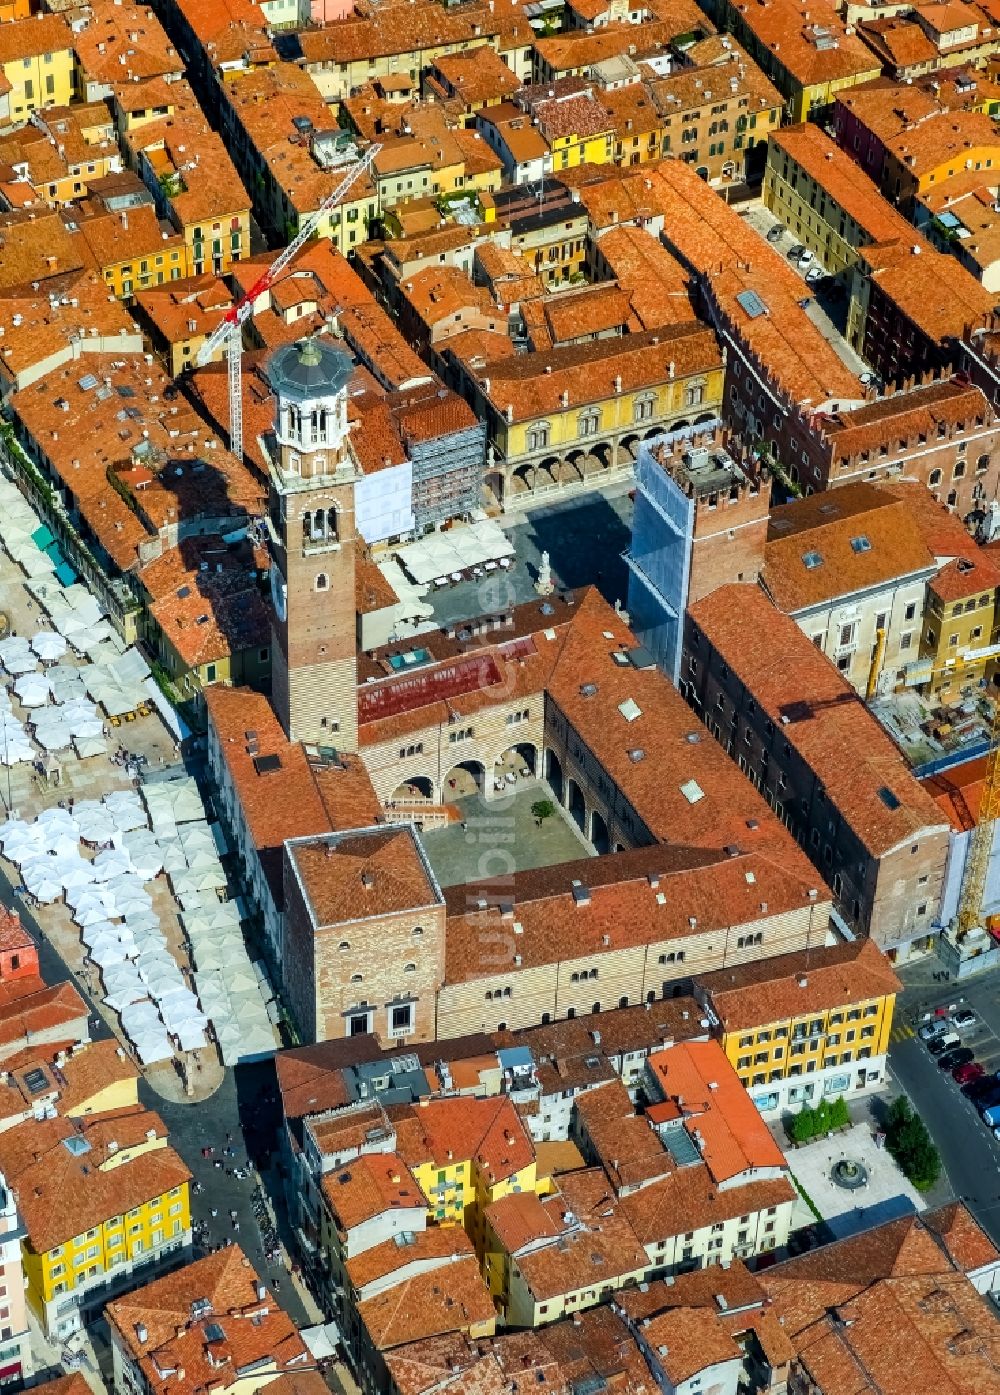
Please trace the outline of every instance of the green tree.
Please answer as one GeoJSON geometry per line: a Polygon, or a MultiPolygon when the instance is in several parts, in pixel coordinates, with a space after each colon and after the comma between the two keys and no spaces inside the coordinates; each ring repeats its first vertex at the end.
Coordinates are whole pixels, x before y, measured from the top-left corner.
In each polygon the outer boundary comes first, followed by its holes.
{"type": "Polygon", "coordinates": [[[804,1105],[800,1111],[792,1118],[789,1131],[793,1142],[797,1144],[803,1144],[808,1142],[816,1136],[817,1123],[816,1112],[809,1105],[804,1105]]]}
{"type": "Polygon", "coordinates": [[[541,799],[534,802],[531,806],[531,812],[535,819],[540,822],[553,816],[555,812],[555,806],[553,801],[546,799],[541,799]]]}
{"type": "Polygon", "coordinates": [[[918,1190],[927,1191],[937,1181],[941,1171],[940,1157],[921,1118],[914,1112],[905,1097],[899,1096],[890,1107],[886,1132],[886,1147],[903,1172],[918,1190]]]}

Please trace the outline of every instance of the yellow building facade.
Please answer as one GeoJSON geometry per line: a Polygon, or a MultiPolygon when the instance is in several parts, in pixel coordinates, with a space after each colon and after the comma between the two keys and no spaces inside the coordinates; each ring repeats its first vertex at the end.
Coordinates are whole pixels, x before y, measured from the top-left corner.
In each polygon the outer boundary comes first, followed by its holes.
{"type": "Polygon", "coordinates": [[[553,172],[580,167],[613,163],[615,154],[615,132],[613,126],[609,121],[608,130],[584,137],[573,133],[549,141],[553,172]]]}
{"type": "Polygon", "coordinates": [[[929,584],[916,678],[920,677],[926,665],[928,690],[946,701],[958,701],[964,690],[978,685],[996,661],[989,651],[995,637],[997,588],[1000,583],[1000,572],[989,558],[958,558],[940,571],[929,584]]]}
{"type": "Polygon", "coordinates": [[[23,20],[0,28],[0,67],[11,86],[8,100],[13,121],[25,121],[34,111],[48,107],[69,105],[75,93],[76,61],[70,29],[58,15],[47,15],[23,20]]]}
{"type": "Polygon", "coordinates": [[[714,976],[707,976],[695,991],[716,1021],[723,1051],[761,1113],[767,1115],[818,1103],[823,1097],[850,1097],[879,1086],[883,1079],[897,993],[901,985],[886,957],[868,940],[816,951],[808,960],[801,954],[780,957],[766,965],[753,965],[717,984],[714,976]]]}

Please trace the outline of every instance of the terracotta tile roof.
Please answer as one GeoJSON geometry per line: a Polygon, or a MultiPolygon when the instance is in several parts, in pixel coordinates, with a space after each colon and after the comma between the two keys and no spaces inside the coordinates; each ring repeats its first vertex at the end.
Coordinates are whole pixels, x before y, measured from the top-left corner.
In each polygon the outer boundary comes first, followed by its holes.
{"type": "Polygon", "coordinates": [[[765,49],[775,54],[775,60],[801,88],[879,73],[879,65],[867,47],[832,10],[824,10],[817,16],[804,0],[739,0],[736,7],[741,18],[765,49]]]}
{"type": "Polygon", "coordinates": [[[610,331],[621,332],[629,326],[630,305],[628,296],[615,285],[604,283],[557,293],[533,304],[542,311],[551,340],[556,345],[588,336],[606,335],[610,331]]]}
{"type": "MultiPolygon", "coordinates": [[[[40,979],[27,978],[4,983],[0,995],[0,1046],[6,1060],[10,1055],[10,1049],[36,1041],[43,1032],[50,1038],[64,1029],[64,1035],[77,1041],[86,1038],[88,1011],[86,1004],[72,983],[67,981],[51,986],[44,985],[40,979]]],[[[53,1057],[59,1047],[49,1042],[53,1057]]]]}
{"type": "MultiPolygon", "coordinates": [[[[0,290],[6,293],[13,290],[26,295],[37,294],[33,286],[37,282],[47,290],[55,281],[54,294],[83,272],[92,273],[98,270],[85,238],[67,227],[61,211],[39,212],[29,210],[14,213],[0,214],[0,290]]],[[[0,33],[14,25],[0,25],[0,33]]]]}
{"type": "Polygon", "coordinates": [[[589,139],[612,130],[613,124],[608,112],[594,96],[587,92],[559,99],[536,102],[534,106],[534,116],[543,135],[550,143],[564,138],[589,139]]]}
{"type": "MultiPolygon", "coordinates": [[[[46,361],[66,354],[89,338],[125,342],[139,333],[126,308],[107,288],[100,278],[90,272],[75,274],[68,278],[62,294],[51,298],[42,291],[25,295],[5,294],[0,300],[0,326],[3,330],[0,352],[0,373],[15,376],[46,361]]],[[[86,364],[88,353],[82,353],[77,364],[86,364]]]]}
{"type": "Polygon", "coordinates": [[[531,1050],[536,1063],[551,1062],[560,1077],[573,1060],[599,1055],[606,1059],[636,1052],[643,1054],[666,1043],[708,1034],[700,1024],[701,1011],[693,998],[679,997],[659,1000],[649,1006],[645,1004],[593,1014],[579,1014],[575,1017],[510,1033],[497,1033],[497,1043],[523,1045],[531,1050]],[[600,1033],[600,1053],[595,1053],[594,1030],[600,1033]]]}
{"type": "Polygon", "coordinates": [[[26,19],[0,24],[0,66],[41,56],[45,54],[74,50],[74,34],[69,24],[61,15],[40,13],[26,19]]]}
{"type": "Polygon", "coordinates": [[[86,1395],[90,1388],[82,1375],[78,1373],[74,1373],[42,1382],[34,1388],[39,1391],[39,1395],[86,1395]]]}
{"type": "Polygon", "coordinates": [[[863,386],[800,304],[800,291],[789,295],[781,286],[773,284],[768,274],[756,266],[745,268],[730,267],[707,275],[707,290],[737,338],[742,341],[780,394],[797,407],[821,408],[830,403],[859,403],[865,399],[863,386]],[[765,307],[765,313],[749,313],[742,298],[751,292],[765,307]]]}
{"type": "Polygon", "coordinates": [[[869,939],[856,941],[778,957],[697,977],[698,986],[706,995],[725,1032],[734,1032],[765,1025],[899,993],[902,986],[885,956],[869,939]]]}
{"type": "Polygon", "coordinates": [[[125,7],[114,4],[114,0],[100,0],[90,4],[86,23],[74,29],[74,47],[79,64],[88,77],[117,87],[153,78],[180,75],[185,65],[152,11],[139,3],[125,7]]]}
{"type": "Polygon", "coordinates": [[[622,291],[628,294],[631,308],[642,329],[650,330],[658,327],[687,322],[696,318],[688,288],[688,273],[668,250],[644,228],[627,225],[607,229],[598,241],[599,251],[622,291]]]}
{"type": "Polygon", "coordinates": [[[506,1180],[532,1163],[535,1155],[531,1141],[511,1101],[506,1097],[473,1098],[450,1097],[424,1100],[414,1112],[422,1133],[423,1143],[432,1162],[444,1168],[451,1159],[472,1159],[483,1173],[489,1185],[506,1180]]]}
{"type": "Polygon", "coordinates": [[[892,1222],[760,1272],[759,1277],[797,1350],[798,1362],[809,1377],[833,1395],[863,1389],[877,1395],[904,1395],[918,1387],[993,1394],[1000,1389],[997,1366],[1000,1344],[995,1318],[986,1315],[982,1299],[937,1242],[932,1226],[915,1216],[892,1222]]]}
{"type": "Polygon", "coordinates": [[[114,1037],[92,1042],[68,1055],[59,1068],[59,1113],[69,1117],[75,1117],[93,1097],[108,1087],[136,1082],[140,1073],[114,1037]]]}
{"type": "Polygon", "coordinates": [[[457,267],[439,266],[428,267],[409,276],[400,284],[400,291],[415,315],[430,328],[446,320],[450,321],[463,313],[478,313],[490,320],[490,328],[494,327],[494,307],[488,293],[484,288],[473,285],[464,271],[457,267]]]}
{"type": "Polygon", "coordinates": [[[561,1234],[563,1228],[560,1218],[534,1191],[509,1194],[490,1204],[484,1212],[486,1222],[493,1232],[503,1250],[509,1255],[513,1255],[525,1245],[546,1237],[555,1237],[561,1234]]]}
{"type": "Polygon", "coordinates": [[[79,218],[80,237],[84,240],[95,263],[102,270],[135,260],[160,254],[183,245],[183,237],[167,224],[162,224],[152,204],[141,204],[120,213],[107,211],[100,205],[92,204],[88,209],[85,205],[79,218]]]}
{"type": "Polygon", "coordinates": [[[405,388],[428,381],[432,377],[426,365],[406,341],[381,306],[373,303],[350,307],[339,314],[339,321],[347,344],[385,387],[391,390],[405,388]]]}
{"type": "Polygon", "coordinates": [[[495,1321],[495,1310],[491,1295],[483,1280],[475,1254],[471,1253],[466,1257],[414,1276],[379,1294],[368,1298],[358,1304],[357,1311],[373,1345],[380,1352],[423,1338],[451,1331],[467,1332],[473,1328],[483,1327],[491,1331],[495,1321]]]}
{"type": "Polygon", "coordinates": [[[622,1199],[620,1204],[641,1241],[646,1245],[741,1216],[793,1202],[798,1194],[785,1176],[771,1180],[757,1181],[730,1188],[718,1188],[705,1165],[690,1165],[679,1169],[668,1177],[622,1199]]]}
{"type": "Polygon", "coordinates": [[[923,781],[925,787],[956,832],[968,832],[976,825],[984,791],[987,765],[986,756],[953,767],[938,775],[932,776],[923,781]]]}
{"type": "Polygon", "coordinates": [[[676,1307],[649,1320],[642,1326],[642,1336],[656,1354],[656,1360],[674,1386],[679,1386],[710,1366],[736,1362],[742,1364],[743,1350],[716,1315],[705,1308],[690,1308],[676,1307]]]}
{"type": "Polygon", "coordinates": [[[974,543],[970,538],[970,544],[961,556],[945,565],[928,584],[929,591],[945,604],[986,592],[995,592],[1000,584],[1000,565],[986,553],[977,550],[974,543]]]}
{"type": "Polygon", "coordinates": [[[616,1199],[601,1167],[564,1175],[559,1180],[559,1191],[541,1202],[558,1228],[558,1239],[517,1254],[517,1264],[522,1278],[537,1304],[599,1285],[621,1287],[625,1278],[646,1270],[648,1263],[646,1252],[616,1199]]]}
{"type": "Polygon", "coordinates": [[[512,159],[517,165],[541,159],[548,154],[548,146],[537,128],[526,113],[508,103],[502,103],[479,114],[479,123],[494,126],[512,159]]]}
{"type": "Polygon", "coordinates": [[[264,506],[264,488],[246,467],[223,449],[207,445],[214,437],[184,398],[163,396],[171,383],[161,367],[136,356],[118,358],[112,353],[88,355],[86,362],[71,361],[14,395],[12,405],[24,428],[38,443],[92,531],[117,566],[124,570],[138,565],[140,546],[164,527],[176,527],[179,519],[259,516],[264,506]],[[140,459],[154,477],[133,488],[126,471],[140,459]],[[123,471],[116,489],[108,474],[123,471]]]}
{"type": "Polygon", "coordinates": [[[36,953],[32,937],[24,927],[17,911],[6,907],[0,907],[0,953],[9,953],[27,950],[36,953]]]}
{"type": "Polygon", "coordinates": [[[525,355],[489,364],[489,390],[485,393],[494,409],[512,421],[527,421],[565,409],[563,394],[568,394],[568,405],[574,408],[677,378],[709,372],[721,362],[715,337],[709,329],[696,324],[672,325],[659,334],[647,332],[554,349],[546,354],[525,355]]]}
{"type": "Polygon", "coordinates": [[[784,614],[793,614],[867,588],[887,585],[898,579],[934,569],[934,559],[906,503],[864,481],[772,509],[761,585],[784,614]]]}
{"type": "Polygon", "coordinates": [[[958,1200],[922,1214],[921,1221],[935,1235],[951,1262],[965,1273],[973,1272],[982,1267],[1000,1262],[1000,1252],[965,1206],[958,1200]]]}
{"type": "Polygon", "coordinates": [[[674,1165],[660,1138],[643,1115],[637,1114],[628,1092],[621,1080],[615,1080],[586,1091],[575,1101],[578,1135],[586,1141],[607,1174],[617,1194],[673,1172],[674,1165]]]}
{"type": "Polygon", "coordinates": [[[126,1149],[146,1146],[151,1135],[164,1140],[167,1132],[158,1114],[138,1108],[128,1114],[77,1121],[60,1118],[41,1121],[32,1119],[0,1134],[0,1169],[17,1194],[30,1246],[37,1254],[190,1181],[191,1174],[179,1156],[170,1146],[160,1146],[124,1160],[126,1149]],[[65,1140],[76,1137],[88,1146],[81,1152],[70,1152],[65,1140]]]}
{"type": "MultiPolygon", "coordinates": [[[[978,424],[995,421],[995,412],[977,386],[952,378],[893,393],[856,408],[825,415],[817,422],[822,434],[832,440],[834,461],[846,461],[867,451],[873,455],[883,443],[893,449],[900,440],[914,441],[923,436],[929,441],[937,438],[939,425],[978,424]]],[[[923,484],[908,486],[904,483],[902,489],[928,496],[923,484]]],[[[955,525],[955,516],[933,503],[935,511],[955,525]]]]}
{"type": "Polygon", "coordinates": [[[729,666],[818,779],[830,801],[873,857],[881,857],[903,842],[929,830],[942,828],[946,823],[932,798],[911,774],[902,755],[832,663],[812,643],[791,618],[776,611],[757,587],[723,587],[690,608],[691,622],[729,666]],[[852,752],[852,760],[845,761],[844,752],[852,752]]]}
{"type": "Polygon", "coordinates": [[[287,849],[287,855],[316,927],[344,923],[376,913],[384,915],[430,907],[440,902],[440,893],[411,829],[391,826],[384,829],[294,841],[287,849]]]}
{"type": "Polygon", "coordinates": [[[519,90],[522,84],[501,57],[488,45],[483,44],[455,53],[436,57],[431,71],[440,74],[449,90],[461,98],[468,107],[497,98],[504,98],[519,90]]]}
{"type": "Polygon", "coordinates": [[[384,1287],[392,1287],[404,1281],[411,1267],[433,1268],[475,1256],[475,1250],[461,1226],[432,1226],[412,1231],[404,1247],[391,1238],[347,1259],[345,1269],[354,1292],[363,1302],[365,1295],[364,1290],[374,1284],[384,1287]]]}
{"type": "Polygon", "coordinates": [[[784,153],[811,177],[825,192],[860,228],[868,241],[878,242],[895,238],[910,239],[913,226],[882,195],[875,184],[846,151],[842,150],[822,129],[813,123],[805,123],[772,132],[768,143],[776,150],[784,153]]]}
{"type": "Polygon", "coordinates": [[[661,116],[709,107],[723,96],[726,102],[746,100],[748,112],[755,114],[783,106],[782,96],[746,51],[730,35],[709,37],[686,51],[686,58],[693,66],[680,68],[666,77],[648,81],[649,90],[661,116]]]}
{"type": "Polygon", "coordinates": [[[403,1160],[393,1153],[360,1155],[349,1166],[322,1174],[321,1189],[336,1223],[343,1233],[389,1212],[397,1213],[404,1210],[423,1213],[427,1206],[426,1198],[403,1160]]]}
{"type": "MultiPolygon", "coordinates": [[[[284,840],[328,831],[334,826],[328,801],[323,797],[301,744],[288,741],[265,695],[215,684],[204,691],[204,701],[225,763],[239,799],[242,812],[277,904],[283,905],[281,861],[284,840]],[[259,757],[278,755],[281,764],[277,770],[258,770],[259,757]]],[[[347,796],[354,809],[347,823],[373,818],[380,807],[362,764],[353,757],[341,757],[345,768],[335,772],[334,779],[350,787],[347,796]]]]}
{"type": "Polygon", "coordinates": [[[966,324],[975,323],[994,308],[995,297],[949,254],[936,251],[915,233],[907,244],[892,243],[866,248],[862,255],[862,266],[868,268],[873,285],[932,342],[940,343],[950,337],[960,337],[966,324]]]}
{"type": "Polygon", "coordinates": [[[228,1245],[108,1304],[104,1312],[115,1336],[139,1370],[150,1392],[179,1391],[193,1395],[236,1385],[261,1363],[281,1372],[294,1364],[312,1360],[291,1319],[277,1304],[238,1245],[228,1245]],[[136,1332],[144,1328],[146,1337],[141,1342],[136,1332]]]}
{"type": "Polygon", "coordinates": [[[887,67],[902,75],[912,68],[935,64],[939,56],[937,47],[915,20],[899,15],[876,19],[859,21],[858,32],[873,51],[887,67]]]}
{"type": "Polygon", "coordinates": [[[651,1055],[646,1065],[662,1098],[678,1102],[684,1115],[684,1126],[695,1141],[714,1182],[723,1188],[744,1174],[751,1176],[759,1170],[787,1168],[787,1163],[717,1040],[682,1042],[651,1055]]]}

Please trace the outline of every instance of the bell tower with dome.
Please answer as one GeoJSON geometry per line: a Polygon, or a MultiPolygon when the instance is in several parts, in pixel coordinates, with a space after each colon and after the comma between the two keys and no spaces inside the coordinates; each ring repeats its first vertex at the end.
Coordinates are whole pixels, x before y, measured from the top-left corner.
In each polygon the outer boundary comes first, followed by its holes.
{"type": "Polygon", "coordinates": [[[350,355],[333,340],[314,337],[275,351],[266,370],[277,401],[275,428],[276,450],[272,452],[269,522],[273,611],[272,700],[289,739],[334,746],[346,752],[357,752],[357,670],[355,596],[355,485],[360,473],[348,445],[347,386],[354,368],[350,355]]]}

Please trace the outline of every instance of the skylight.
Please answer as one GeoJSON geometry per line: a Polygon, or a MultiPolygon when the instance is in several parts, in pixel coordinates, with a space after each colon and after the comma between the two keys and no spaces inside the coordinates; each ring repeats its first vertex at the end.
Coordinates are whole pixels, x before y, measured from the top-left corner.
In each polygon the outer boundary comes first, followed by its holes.
{"type": "Polygon", "coordinates": [[[859,535],[851,538],[851,546],[853,551],[858,554],[867,552],[871,550],[871,542],[867,535],[859,535]]]}
{"type": "Polygon", "coordinates": [[[803,555],[802,560],[806,568],[810,570],[820,567],[823,563],[823,558],[821,554],[815,551],[810,551],[803,555]]]}

